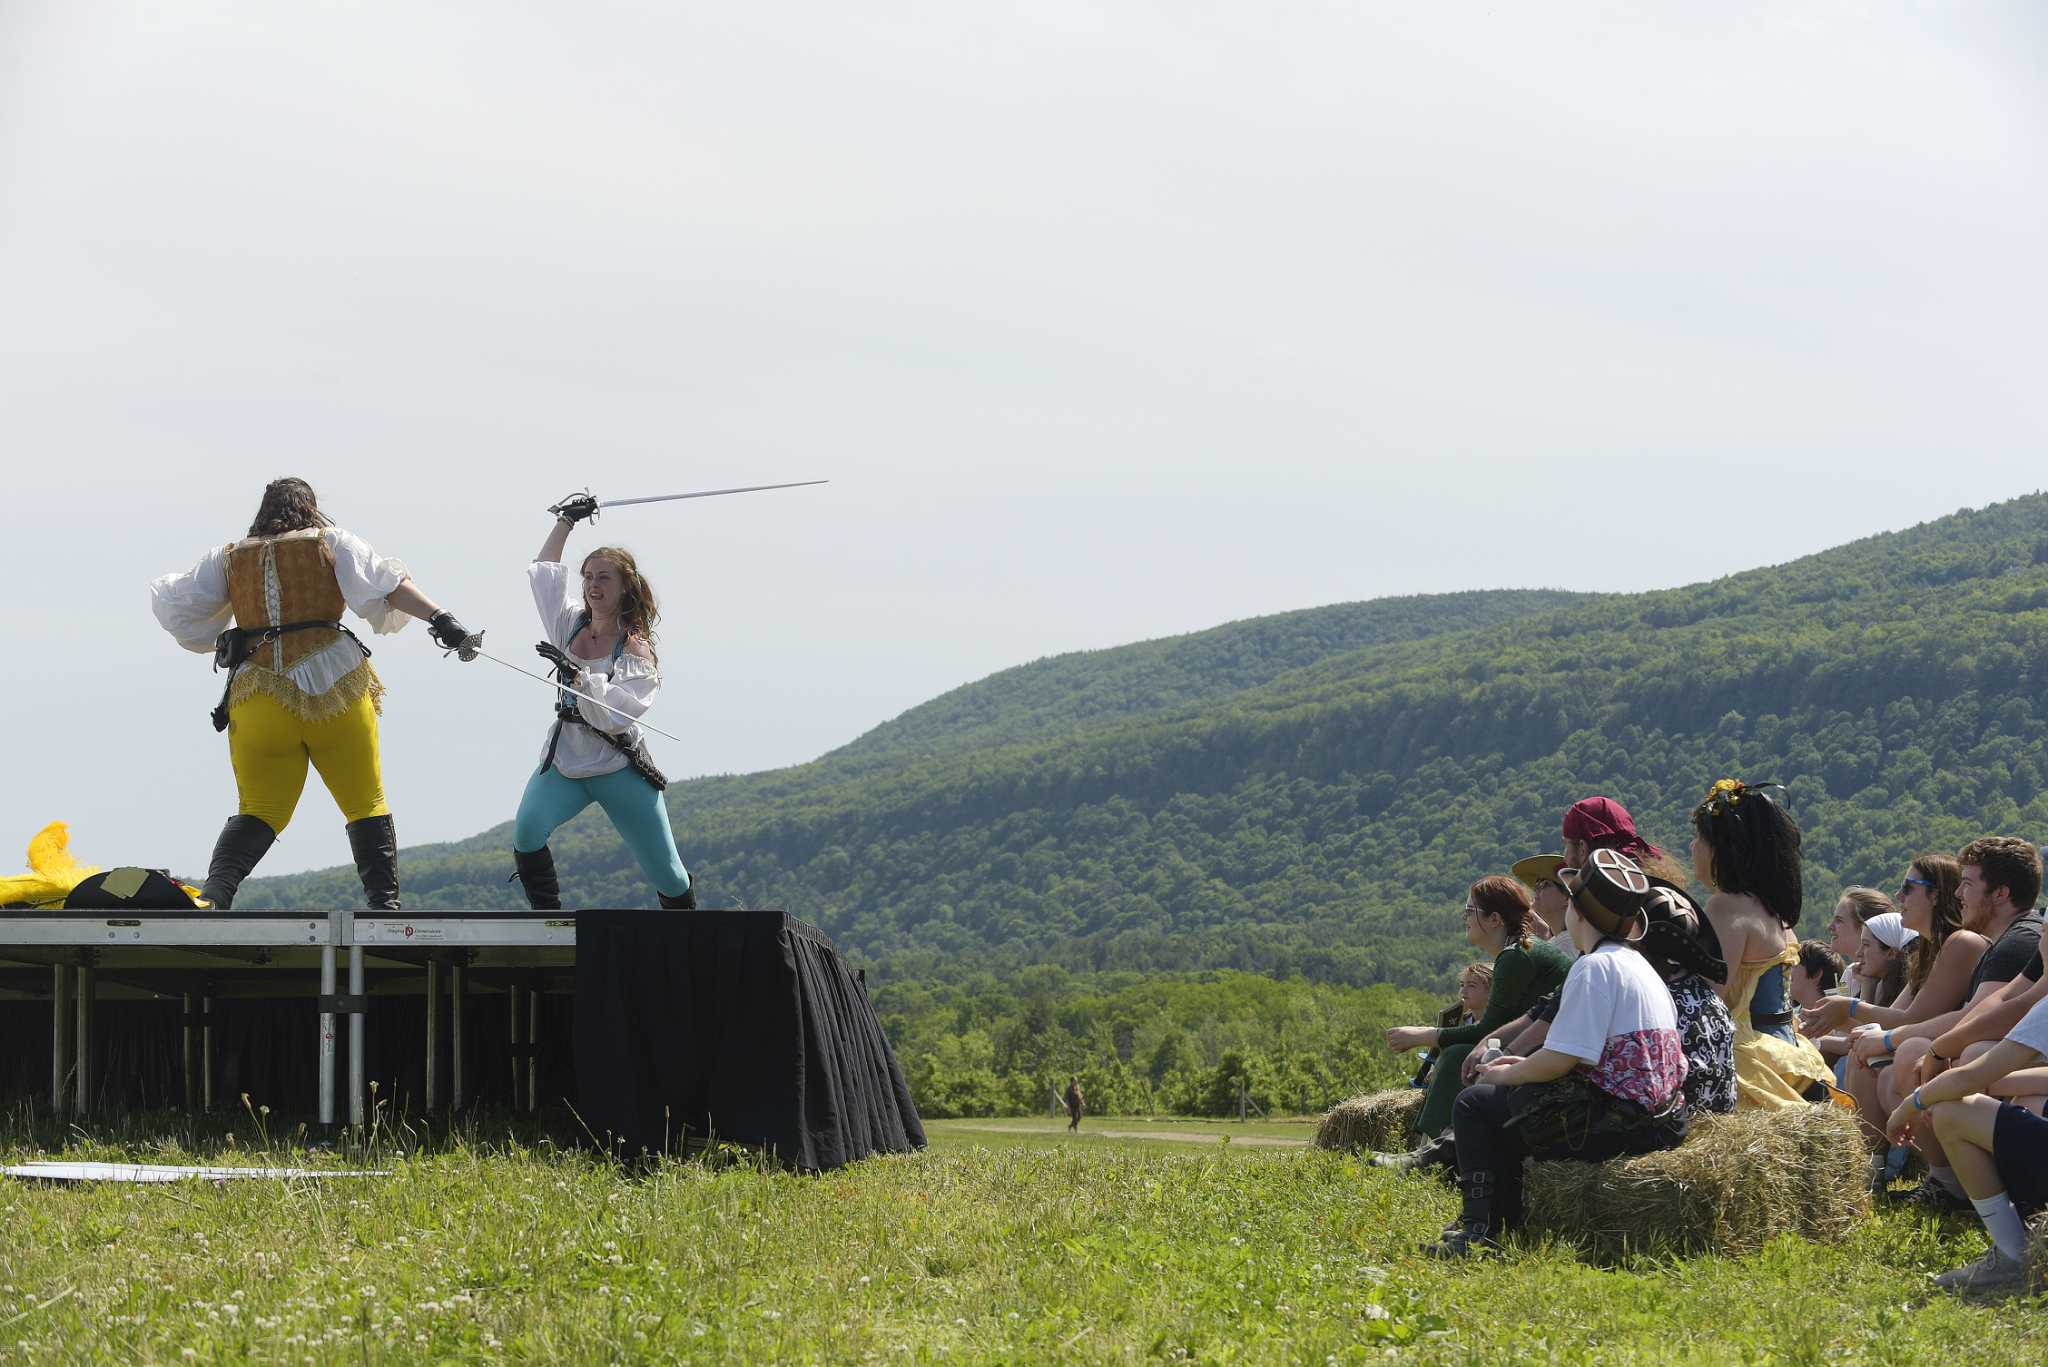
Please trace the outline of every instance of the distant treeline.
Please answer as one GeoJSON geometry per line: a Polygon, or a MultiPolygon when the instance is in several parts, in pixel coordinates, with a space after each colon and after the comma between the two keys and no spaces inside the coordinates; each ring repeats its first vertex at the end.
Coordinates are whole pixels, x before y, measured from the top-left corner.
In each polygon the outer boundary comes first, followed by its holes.
{"type": "Polygon", "coordinates": [[[1057,967],[1039,966],[1000,980],[984,972],[947,985],[894,982],[879,989],[876,1004],[924,1115],[931,1117],[1020,1115],[1047,1112],[1070,1076],[1079,1076],[1091,1113],[1233,1116],[1242,1084],[1252,1105],[1269,1115],[1316,1111],[1363,1091],[1396,1084],[1411,1074],[1415,1059],[1390,1056],[1379,1033],[1388,1025],[1430,1020],[1442,1002],[1427,994],[1385,986],[1361,988],[1227,972],[1149,976],[1116,973],[1073,978],[1057,967]]]}

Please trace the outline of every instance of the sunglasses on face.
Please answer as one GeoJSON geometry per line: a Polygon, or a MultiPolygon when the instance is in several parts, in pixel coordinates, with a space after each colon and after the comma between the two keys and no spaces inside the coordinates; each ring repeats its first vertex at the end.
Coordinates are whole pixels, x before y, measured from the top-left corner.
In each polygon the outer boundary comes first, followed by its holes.
{"type": "Polygon", "coordinates": [[[1916,886],[1931,890],[1934,885],[1931,880],[1909,875],[1902,882],[1899,895],[1903,898],[1908,894],[1910,888],[1916,886]]]}

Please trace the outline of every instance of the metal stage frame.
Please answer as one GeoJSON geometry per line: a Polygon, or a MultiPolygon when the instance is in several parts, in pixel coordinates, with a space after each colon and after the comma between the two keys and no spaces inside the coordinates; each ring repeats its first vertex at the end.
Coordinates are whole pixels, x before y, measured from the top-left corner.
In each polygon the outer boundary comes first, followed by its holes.
{"type": "Polygon", "coordinates": [[[184,1095],[210,1109],[214,1100],[213,1002],[227,998],[315,999],[308,1046],[318,1049],[318,1121],[335,1124],[336,1018],[346,1018],[349,1031],[348,1124],[361,1130],[366,1119],[365,1020],[369,996],[421,996],[426,1014],[425,1102],[430,1111],[439,1105],[438,1048],[444,978],[451,1035],[450,1105],[464,1105],[463,1048],[467,1000],[475,993],[508,993],[515,1110],[535,1110],[542,997],[572,994],[576,937],[574,912],[449,911],[439,912],[128,911],[0,911],[0,1000],[49,1000],[52,1012],[51,1101],[55,1110],[83,1116],[92,1105],[91,1044],[95,1003],[101,1000],[182,1000],[184,1095]],[[337,990],[346,955],[346,991],[337,990]]]}

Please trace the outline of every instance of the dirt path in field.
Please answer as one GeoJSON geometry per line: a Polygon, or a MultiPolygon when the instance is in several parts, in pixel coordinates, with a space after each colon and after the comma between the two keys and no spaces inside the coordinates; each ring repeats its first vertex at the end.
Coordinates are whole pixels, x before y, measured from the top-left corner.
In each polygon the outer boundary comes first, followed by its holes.
{"type": "MultiPolygon", "coordinates": [[[[1196,1144],[1220,1144],[1226,1136],[1168,1131],[1144,1131],[1085,1129],[1080,1134],[1110,1139],[1123,1139],[1176,1142],[1196,1144]]],[[[948,1129],[990,1133],[1043,1135],[1064,1133],[1064,1127],[1031,1128],[952,1122],[947,1124],[948,1129]]],[[[1255,1135],[1227,1136],[1232,1146],[1283,1148],[1307,1148],[1309,1140],[1284,1137],[1255,1135]]]]}

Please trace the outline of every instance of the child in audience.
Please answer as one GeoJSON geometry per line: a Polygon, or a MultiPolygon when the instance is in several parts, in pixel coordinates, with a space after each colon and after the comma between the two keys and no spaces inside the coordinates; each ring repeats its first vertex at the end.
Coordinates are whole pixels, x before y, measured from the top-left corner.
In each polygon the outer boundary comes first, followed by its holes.
{"type": "MultiPolygon", "coordinates": [[[[1458,1000],[1439,1014],[1438,1025],[1441,1030],[1475,1023],[1484,1016],[1490,993],[1494,970],[1491,963],[1476,962],[1466,966],[1460,973],[1458,1000]]],[[[1412,1085],[1417,1088],[1425,1088],[1437,1058],[1436,1050],[1426,1051],[1412,1085]]]]}
{"type": "Polygon", "coordinates": [[[1791,973],[1791,996],[1796,1006],[1803,1012],[1816,1006],[1824,995],[1836,991],[1841,982],[1845,967],[1843,959],[1824,940],[1808,939],[1799,943],[1799,958],[1791,973]]]}

